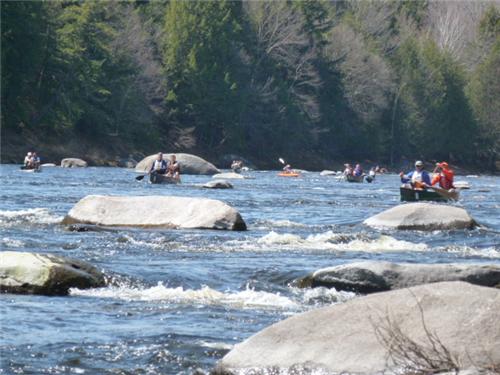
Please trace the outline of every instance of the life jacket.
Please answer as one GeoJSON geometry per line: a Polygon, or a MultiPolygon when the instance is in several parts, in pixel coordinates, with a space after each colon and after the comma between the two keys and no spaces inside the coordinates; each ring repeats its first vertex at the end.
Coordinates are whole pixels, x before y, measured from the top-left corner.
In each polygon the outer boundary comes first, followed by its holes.
{"type": "Polygon", "coordinates": [[[433,178],[432,185],[434,185],[439,182],[440,187],[447,190],[454,188],[453,182],[454,176],[454,174],[452,170],[442,169],[442,170],[439,174],[435,174],[433,178]]]}
{"type": "Polygon", "coordinates": [[[165,160],[160,160],[162,161],[156,160],[155,160],[153,164],[151,169],[152,171],[160,169],[166,169],[167,165],[165,160]],[[158,166],[158,162],[159,164],[159,168],[157,168],[158,166]]]}

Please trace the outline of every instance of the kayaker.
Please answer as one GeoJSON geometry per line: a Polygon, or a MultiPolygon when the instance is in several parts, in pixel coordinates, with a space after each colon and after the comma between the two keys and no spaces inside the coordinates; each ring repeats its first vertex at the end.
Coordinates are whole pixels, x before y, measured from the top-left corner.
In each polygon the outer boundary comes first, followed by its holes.
{"type": "Polygon", "coordinates": [[[431,182],[432,187],[438,183],[440,187],[447,190],[454,189],[453,181],[454,179],[454,172],[449,167],[447,162],[444,161],[440,163],[437,163],[433,173],[435,174],[431,182]]]}
{"type": "Polygon", "coordinates": [[[293,170],[290,164],[286,164],[283,168],[283,171],[286,173],[293,173],[293,170]]]}
{"type": "Polygon", "coordinates": [[[171,155],[170,160],[167,167],[167,172],[166,177],[171,177],[175,179],[179,179],[180,177],[180,165],[178,161],[177,162],[176,157],[173,153],[173,155],[171,155]]]}
{"type": "Polygon", "coordinates": [[[152,165],[152,166],[150,170],[150,174],[165,174],[167,170],[167,163],[163,158],[163,153],[159,152],[156,159],[152,165]]]}
{"type": "Polygon", "coordinates": [[[360,164],[356,164],[355,168],[353,172],[353,175],[357,177],[361,176],[363,174],[363,170],[360,164]]]}
{"type": "Polygon", "coordinates": [[[430,176],[428,172],[424,170],[424,165],[422,161],[418,160],[415,164],[415,170],[405,175],[403,172],[400,172],[400,177],[402,183],[411,185],[412,188],[419,189],[426,189],[426,187],[431,185],[431,181],[430,176]]]}

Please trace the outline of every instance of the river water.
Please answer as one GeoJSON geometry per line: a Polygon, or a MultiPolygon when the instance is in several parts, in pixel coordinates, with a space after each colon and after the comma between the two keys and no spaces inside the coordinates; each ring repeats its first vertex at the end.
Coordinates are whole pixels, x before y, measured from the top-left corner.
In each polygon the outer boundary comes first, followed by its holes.
{"type": "Polygon", "coordinates": [[[472,189],[463,191],[458,206],[465,207],[482,226],[477,230],[414,232],[379,231],[364,227],[362,220],[399,203],[399,178],[395,175],[378,176],[372,184],[353,184],[307,172],[297,179],[277,177],[276,172],[247,172],[252,179],[233,180],[234,190],[206,190],[198,186],[211,178],[206,176],[184,176],[182,185],[153,185],[135,180],[133,171],[119,168],[97,168],[77,169],[45,168],[41,174],[22,173],[17,166],[1,165],[0,246],[2,250],[49,253],[88,261],[103,270],[110,279],[110,285],[102,289],[73,290],[65,297],[2,295],[0,311],[1,332],[0,353],[1,374],[189,374],[198,368],[208,371],[232,346],[273,323],[298,313],[357,297],[353,293],[326,289],[301,290],[292,286],[293,280],[319,268],[362,260],[379,260],[426,263],[469,262],[500,263],[500,178],[488,176],[457,177],[469,182],[472,189]],[[88,194],[119,195],[170,195],[213,198],[222,200],[239,210],[248,226],[249,231],[235,232],[204,230],[110,230],[91,232],[71,232],[58,223],[77,201],[88,194]]]}

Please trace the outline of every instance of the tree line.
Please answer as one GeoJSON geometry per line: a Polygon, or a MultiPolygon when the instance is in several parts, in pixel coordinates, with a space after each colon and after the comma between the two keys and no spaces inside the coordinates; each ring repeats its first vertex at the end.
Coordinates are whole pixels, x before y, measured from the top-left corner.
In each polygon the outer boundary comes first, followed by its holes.
{"type": "Polygon", "coordinates": [[[48,139],[74,138],[108,147],[118,144],[144,151],[166,150],[194,152],[213,158],[229,153],[240,154],[265,165],[282,155],[293,161],[305,159],[310,163],[347,159],[370,159],[390,163],[406,158],[444,159],[493,167],[500,151],[500,3],[496,1],[413,1],[409,0],[359,1],[298,0],[294,1],[155,1],[137,0],[125,2],[71,1],[23,1],[1,2],[1,67],[2,131],[10,137],[23,137],[29,134],[48,139]]]}

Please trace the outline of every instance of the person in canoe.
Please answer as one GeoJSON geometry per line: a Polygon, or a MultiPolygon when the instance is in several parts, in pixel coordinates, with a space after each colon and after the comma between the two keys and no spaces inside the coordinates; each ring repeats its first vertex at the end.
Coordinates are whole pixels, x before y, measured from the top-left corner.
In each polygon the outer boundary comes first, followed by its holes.
{"type": "Polygon", "coordinates": [[[433,172],[434,174],[433,178],[430,185],[434,186],[439,183],[440,187],[447,190],[453,189],[455,188],[453,183],[454,177],[454,171],[449,168],[448,163],[444,161],[440,163],[437,163],[435,168],[433,172]]]}
{"type": "Polygon", "coordinates": [[[231,165],[231,169],[236,173],[240,173],[242,168],[243,168],[243,161],[239,160],[233,160],[232,164],[231,165]]]}
{"type": "Polygon", "coordinates": [[[40,159],[36,153],[37,152],[33,152],[30,160],[29,167],[35,169],[39,169],[40,167],[41,162],[40,159]]]}
{"type": "Polygon", "coordinates": [[[289,174],[294,173],[294,172],[290,164],[286,164],[283,168],[283,172],[287,174],[289,174]]]}
{"type": "Polygon", "coordinates": [[[164,174],[167,172],[167,163],[163,158],[163,153],[159,152],[156,159],[155,160],[152,165],[150,172],[151,175],[164,174]]]}
{"type": "Polygon", "coordinates": [[[171,177],[177,180],[181,179],[180,178],[180,165],[178,161],[176,159],[176,155],[172,154],[168,163],[166,177],[171,177]]]}
{"type": "Polygon", "coordinates": [[[355,168],[353,172],[353,175],[357,177],[362,176],[363,174],[363,170],[360,164],[356,164],[355,168]]]}
{"type": "Polygon", "coordinates": [[[401,182],[409,188],[424,190],[431,185],[431,181],[430,176],[428,172],[424,170],[424,165],[422,161],[418,160],[415,164],[415,170],[407,174],[400,172],[401,182]]]}
{"type": "Polygon", "coordinates": [[[353,175],[353,170],[352,166],[348,163],[346,164],[344,164],[345,169],[343,173],[344,173],[345,176],[352,175],[353,175]]]}
{"type": "Polygon", "coordinates": [[[28,169],[31,162],[32,154],[32,152],[28,152],[24,159],[24,168],[27,169],[28,169]]]}

